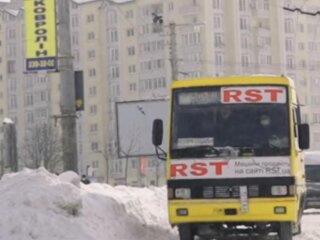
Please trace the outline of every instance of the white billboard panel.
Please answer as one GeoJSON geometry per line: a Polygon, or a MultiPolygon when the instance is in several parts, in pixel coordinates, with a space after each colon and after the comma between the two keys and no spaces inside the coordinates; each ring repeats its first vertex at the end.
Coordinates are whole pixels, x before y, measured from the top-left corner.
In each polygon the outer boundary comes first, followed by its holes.
{"type": "Polygon", "coordinates": [[[152,142],[152,127],[154,119],[162,119],[164,124],[164,133],[163,142],[160,148],[165,149],[167,145],[167,131],[169,111],[169,100],[163,99],[159,100],[146,100],[142,101],[120,102],[116,103],[117,117],[117,130],[119,147],[118,150],[118,154],[120,158],[129,157],[146,156],[155,155],[155,148],[152,142]]]}

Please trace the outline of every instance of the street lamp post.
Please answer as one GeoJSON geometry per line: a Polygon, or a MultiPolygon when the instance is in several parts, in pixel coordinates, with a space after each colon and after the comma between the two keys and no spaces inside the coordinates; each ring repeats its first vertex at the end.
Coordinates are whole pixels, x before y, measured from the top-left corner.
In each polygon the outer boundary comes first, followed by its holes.
{"type": "Polygon", "coordinates": [[[3,135],[2,141],[1,144],[1,154],[2,160],[1,171],[2,175],[4,173],[5,163],[8,158],[8,160],[11,171],[16,172],[18,171],[18,162],[17,149],[16,128],[14,122],[9,118],[5,118],[2,123],[3,135]]]}

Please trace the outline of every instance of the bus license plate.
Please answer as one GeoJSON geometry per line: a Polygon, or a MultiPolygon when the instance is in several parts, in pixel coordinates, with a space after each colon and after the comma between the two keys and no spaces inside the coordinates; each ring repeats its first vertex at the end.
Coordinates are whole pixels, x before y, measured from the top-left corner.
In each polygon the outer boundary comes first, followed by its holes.
{"type": "Polygon", "coordinates": [[[240,195],[241,211],[243,213],[247,213],[249,210],[248,195],[248,191],[247,186],[240,186],[240,195]]]}

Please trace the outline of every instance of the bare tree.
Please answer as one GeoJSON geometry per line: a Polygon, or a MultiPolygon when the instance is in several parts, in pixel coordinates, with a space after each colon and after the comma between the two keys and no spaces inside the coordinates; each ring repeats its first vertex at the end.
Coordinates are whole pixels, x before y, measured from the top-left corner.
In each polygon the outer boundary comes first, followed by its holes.
{"type": "Polygon", "coordinates": [[[108,146],[109,145],[105,145],[103,150],[98,150],[97,152],[101,154],[105,161],[106,165],[106,183],[109,184],[110,174],[110,161],[109,163],[110,157],[110,152],[108,146]]]}
{"type": "Polygon", "coordinates": [[[128,183],[128,168],[129,160],[130,156],[131,156],[139,152],[140,149],[141,151],[141,147],[139,143],[140,133],[139,129],[134,130],[136,131],[132,131],[132,134],[128,136],[128,137],[126,140],[125,149],[122,149],[119,145],[119,150],[121,154],[122,155],[124,156],[126,160],[125,165],[125,180],[126,186],[128,183]]]}
{"type": "Polygon", "coordinates": [[[32,168],[37,168],[43,166],[48,170],[52,172],[56,172],[61,164],[62,166],[62,150],[61,141],[59,135],[58,129],[49,124],[45,123],[40,123],[35,125],[27,131],[25,139],[22,145],[22,149],[27,160],[25,163],[26,166],[32,168]]]}

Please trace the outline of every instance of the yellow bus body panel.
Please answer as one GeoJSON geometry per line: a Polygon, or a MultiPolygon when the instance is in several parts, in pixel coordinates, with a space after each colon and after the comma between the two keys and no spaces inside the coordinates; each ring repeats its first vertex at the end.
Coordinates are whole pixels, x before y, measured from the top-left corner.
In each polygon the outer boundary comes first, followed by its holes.
{"type": "Polygon", "coordinates": [[[242,85],[277,85],[294,86],[293,81],[289,78],[285,77],[267,76],[249,76],[247,77],[234,77],[212,78],[203,78],[186,80],[182,80],[176,81],[172,83],[172,89],[180,88],[197,87],[219,86],[242,85]]]}

